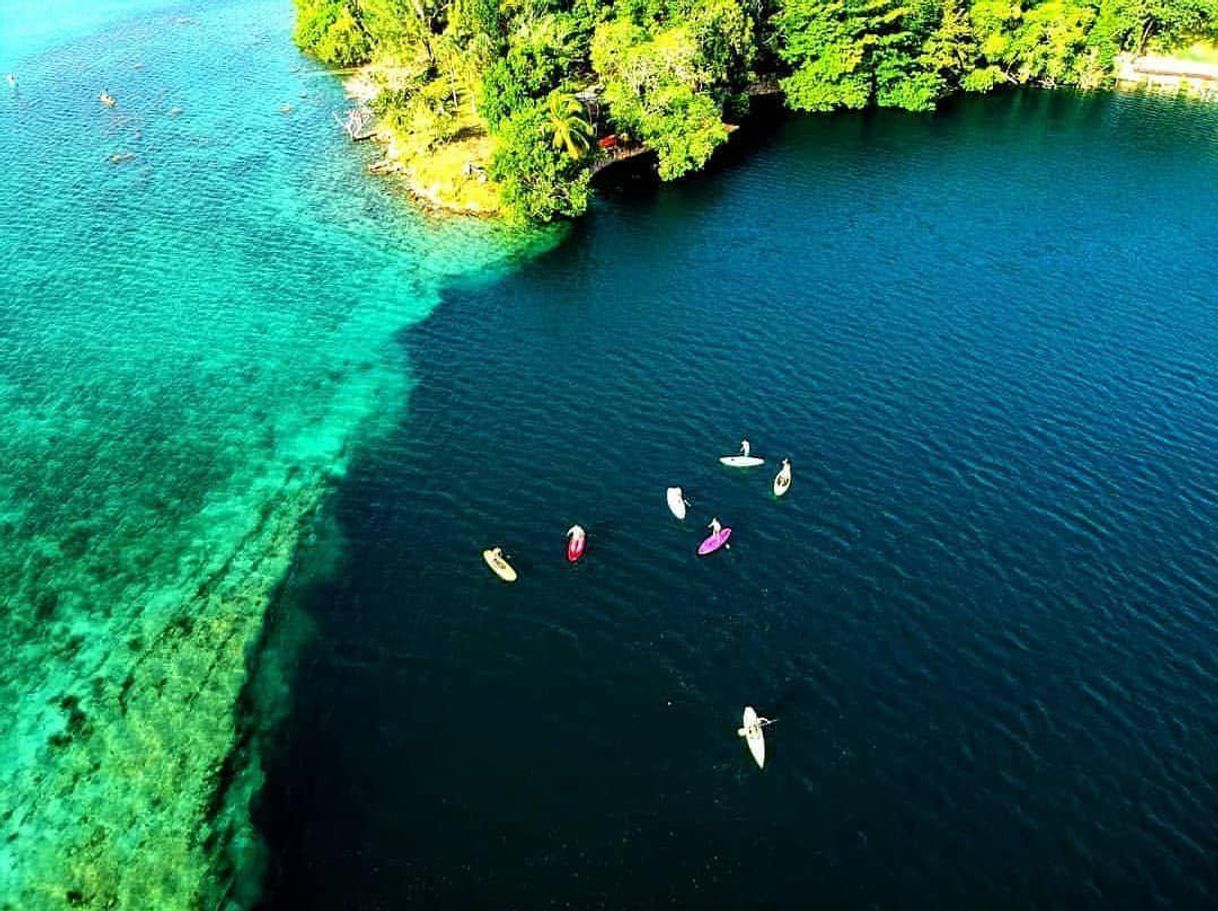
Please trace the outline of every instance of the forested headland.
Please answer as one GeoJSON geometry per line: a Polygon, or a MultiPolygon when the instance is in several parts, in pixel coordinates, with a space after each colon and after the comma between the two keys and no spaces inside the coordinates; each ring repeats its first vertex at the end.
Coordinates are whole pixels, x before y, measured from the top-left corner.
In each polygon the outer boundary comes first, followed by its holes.
{"type": "Polygon", "coordinates": [[[674,179],[703,166],[746,110],[750,91],[776,89],[793,111],[825,111],[883,106],[926,112],[951,93],[1022,85],[1100,88],[1110,81],[1118,55],[1209,46],[1218,33],[1218,0],[654,0],[297,0],[296,42],[325,63],[346,67],[364,65],[375,95],[372,104],[396,161],[416,173],[416,185],[432,181],[465,200],[457,206],[540,222],[585,210],[593,162],[628,149],[647,148],[655,154],[661,179],[674,179]]]}

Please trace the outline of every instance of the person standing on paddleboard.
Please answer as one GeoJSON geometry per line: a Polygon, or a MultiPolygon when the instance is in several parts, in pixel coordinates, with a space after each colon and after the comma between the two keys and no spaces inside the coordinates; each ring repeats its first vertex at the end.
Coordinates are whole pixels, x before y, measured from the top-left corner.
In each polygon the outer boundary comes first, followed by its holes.
{"type": "Polygon", "coordinates": [[[751,449],[749,441],[745,439],[741,441],[741,454],[745,457],[749,457],[751,449]]]}
{"type": "Polygon", "coordinates": [[[712,537],[717,536],[721,533],[722,526],[717,517],[714,517],[708,525],[712,533],[712,537]]]}

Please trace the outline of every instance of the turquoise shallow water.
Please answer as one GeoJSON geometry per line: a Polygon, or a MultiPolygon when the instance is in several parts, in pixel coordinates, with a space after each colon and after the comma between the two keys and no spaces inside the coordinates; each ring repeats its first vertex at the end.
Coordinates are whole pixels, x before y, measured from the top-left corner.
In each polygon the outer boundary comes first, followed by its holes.
{"type": "Polygon", "coordinates": [[[1218,474],[1218,268],[1212,242],[1218,209],[1218,109],[1169,99],[1032,93],[963,100],[933,118],[890,113],[791,119],[728,168],[684,184],[604,202],[558,249],[498,282],[457,290],[400,340],[416,380],[407,421],[356,459],[340,486],[336,515],[348,542],[345,565],[308,605],[320,635],[302,657],[292,706],[258,812],[271,848],[268,907],[1134,909],[1213,909],[1218,895],[1218,474]],[[745,703],[772,717],[767,768],[759,773],[735,734],[745,703]],[[712,514],[735,528],[731,550],[700,561],[693,552],[712,514]],[[715,462],[747,435],[770,465],[735,474],[715,462]],[[497,543],[513,556],[521,581],[505,586],[489,574],[478,553],[497,543]],[[563,533],[575,521],[589,529],[586,563],[567,566],[563,533]],[[681,483],[693,505],[685,526],[668,516],[663,489],[681,483]],[[768,491],[777,458],[794,461],[791,494],[776,503],[768,491]]]}
{"type": "Polygon", "coordinates": [[[18,91],[0,91],[0,909],[215,907],[253,902],[264,861],[267,908],[626,907],[1212,908],[1218,884],[1216,487],[1211,462],[1218,440],[1218,326],[1214,318],[1215,109],[1171,100],[1033,93],[964,101],[935,118],[888,114],[791,120],[720,172],[654,193],[610,198],[550,252],[524,263],[524,241],[477,224],[428,221],[363,172],[363,156],[331,128],[340,89],[290,49],[288,2],[64,5],[0,5],[0,67],[18,72],[18,91]],[[292,580],[312,575],[303,614],[313,628],[288,681],[261,680],[290,713],[269,754],[252,837],[242,801],[261,781],[247,726],[249,663],[276,664],[259,646],[267,608],[292,580]],[[797,480],[787,501],[767,498],[768,475],[731,475],[712,460],[746,433],[766,456],[792,455],[797,480]],[[758,775],[733,734],[744,701],[775,717],[768,769],[758,775]],[[710,513],[737,527],[732,550],[700,563],[691,552],[710,513]],[[523,579],[510,589],[488,575],[477,551],[498,542],[512,553],[523,579]],[[577,520],[591,532],[588,563],[572,571],[562,558],[563,530],[577,520]],[[682,482],[694,504],[688,528],[666,516],[662,489],[682,482]]]}
{"type": "Polygon", "coordinates": [[[93,34],[113,22],[137,17],[141,13],[174,7],[172,0],[36,0],[0,0],[0,72],[20,72],[22,63],[38,52],[65,43],[75,37],[93,34]]]}
{"type": "Polygon", "coordinates": [[[200,890],[205,855],[234,833],[220,831],[205,811],[237,729],[233,711],[269,597],[283,578],[307,524],[357,442],[399,419],[411,380],[394,334],[430,313],[446,280],[506,264],[518,240],[475,223],[431,223],[386,184],[367,179],[363,153],[342,140],[330,116],[344,104],[338,82],[301,58],[290,45],[291,3],[276,2],[97,6],[81,19],[63,4],[21,10],[24,31],[5,34],[4,49],[19,76],[16,90],[0,85],[0,614],[0,794],[0,908],[58,907],[70,897],[96,907],[186,906],[200,890]],[[103,87],[119,99],[113,110],[97,103],[103,87]]]}

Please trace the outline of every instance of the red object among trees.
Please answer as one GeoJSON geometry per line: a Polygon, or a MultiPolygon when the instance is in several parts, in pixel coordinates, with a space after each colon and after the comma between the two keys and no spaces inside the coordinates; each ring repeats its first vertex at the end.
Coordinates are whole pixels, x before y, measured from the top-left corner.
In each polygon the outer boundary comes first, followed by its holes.
{"type": "Polygon", "coordinates": [[[601,149],[609,150],[618,146],[618,139],[616,135],[609,135],[598,140],[598,144],[601,149]]]}

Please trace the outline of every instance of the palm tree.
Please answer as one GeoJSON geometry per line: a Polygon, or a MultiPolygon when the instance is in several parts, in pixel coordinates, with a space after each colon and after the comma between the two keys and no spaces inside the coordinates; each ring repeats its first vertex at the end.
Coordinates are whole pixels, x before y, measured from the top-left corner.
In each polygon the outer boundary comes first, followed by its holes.
{"type": "Polygon", "coordinates": [[[579,100],[572,95],[555,90],[548,96],[547,128],[552,136],[552,143],[555,149],[565,148],[571,159],[578,159],[588,151],[593,127],[583,118],[584,109],[579,100]]]}

